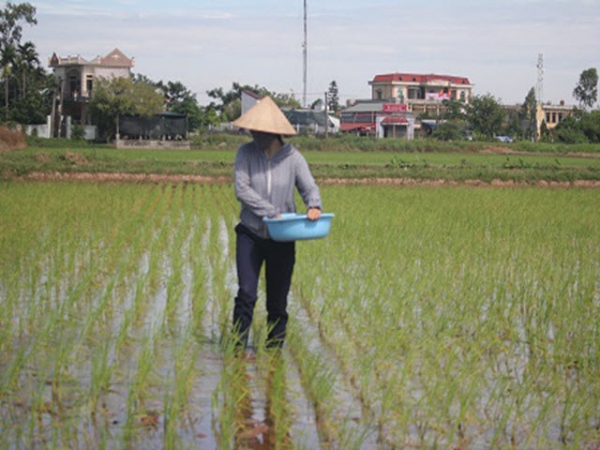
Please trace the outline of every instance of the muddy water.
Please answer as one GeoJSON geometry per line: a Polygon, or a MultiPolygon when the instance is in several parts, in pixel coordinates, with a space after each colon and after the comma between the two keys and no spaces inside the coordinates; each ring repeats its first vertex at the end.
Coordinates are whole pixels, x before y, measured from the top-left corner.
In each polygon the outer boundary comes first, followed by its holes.
{"type": "MultiPolygon", "coordinates": [[[[219,433],[225,386],[221,382],[227,369],[221,344],[225,326],[229,325],[236,287],[234,257],[230,254],[233,218],[215,217],[204,222],[193,218],[190,234],[184,237],[182,247],[173,251],[171,235],[165,251],[157,251],[155,245],[161,239],[155,236],[132,262],[133,272],[127,276],[103,271],[102,278],[95,277],[85,249],[74,251],[75,265],[91,272],[72,279],[56,279],[58,286],[48,286],[53,263],[50,256],[36,283],[36,291],[41,296],[47,295],[53,304],[62,302],[80,284],[93,281],[84,311],[90,314],[108,305],[98,316],[98,323],[91,323],[87,317],[65,318],[73,328],[64,333],[59,328],[50,331],[47,341],[31,340],[31,346],[64,345],[71,353],[60,377],[52,361],[30,361],[22,369],[17,380],[24,390],[9,393],[0,400],[0,431],[5,432],[11,423],[23,422],[22,431],[40,445],[75,448],[92,448],[104,445],[114,448],[127,446],[149,449],[169,447],[167,432],[170,423],[177,423],[175,441],[178,448],[218,448],[223,445],[219,433]],[[189,384],[183,408],[175,412],[169,411],[181,379],[189,384]],[[193,255],[193,234],[198,228],[202,229],[199,254],[193,255]],[[172,295],[173,278],[179,272],[180,276],[176,299],[172,295]],[[200,294],[192,288],[199,275],[204,281],[200,294]],[[150,368],[144,373],[144,354],[150,355],[150,368]],[[216,255],[212,248],[215,234],[221,251],[216,255]],[[191,368],[189,375],[181,374],[182,366],[191,368]],[[93,336],[82,339],[91,329],[95,330],[93,336]],[[197,303],[196,295],[202,295],[203,303],[197,303]],[[180,252],[182,258],[176,258],[174,251],[180,252]],[[184,261],[182,266],[176,267],[177,261],[184,261]],[[194,311],[200,304],[203,311],[194,311]]],[[[273,435],[281,422],[289,423],[286,440],[292,448],[331,448],[322,442],[313,404],[303,387],[298,362],[285,347],[282,355],[283,387],[274,392],[269,373],[251,359],[246,365],[248,396],[241,410],[240,435],[226,437],[234,447],[236,441],[244,448],[273,448],[273,435]],[[286,417],[273,415],[271,405],[282,402],[287,410],[286,417]]],[[[353,435],[365,435],[363,449],[376,448],[373,430],[363,423],[359,404],[348,386],[340,376],[335,385],[334,418],[353,435]]],[[[341,372],[334,356],[320,340],[316,329],[292,295],[290,299],[292,320],[299,322],[303,340],[312,351],[329,364],[333,373],[341,372]]],[[[15,435],[0,441],[8,444],[8,448],[18,448],[24,437],[15,435]]],[[[185,221],[181,217],[161,222],[161,228],[174,229],[185,221]]],[[[258,307],[257,320],[264,321],[264,297],[258,307]]],[[[30,297],[23,291],[21,305],[26,309],[30,297]]]]}
{"type": "MultiPolygon", "coordinates": [[[[222,326],[223,308],[231,309],[237,284],[234,265],[229,254],[229,233],[227,224],[222,218],[216,221],[207,220],[201,244],[202,251],[200,256],[207,281],[204,287],[207,300],[202,315],[201,334],[197,336],[194,353],[197,359],[195,365],[198,376],[194,382],[188,398],[186,417],[178,431],[178,437],[182,443],[190,448],[219,448],[217,435],[219,431],[218,415],[223,399],[221,381],[225,365],[220,345],[222,326]],[[222,252],[216,260],[209,259],[209,237],[215,226],[222,252]],[[226,292],[230,299],[224,302],[218,298],[220,286],[214,286],[214,280],[219,278],[216,272],[225,268],[226,292]]],[[[255,360],[249,360],[246,365],[249,395],[244,405],[240,405],[243,418],[240,424],[240,435],[231,437],[232,446],[236,441],[245,448],[268,449],[273,447],[273,434],[277,418],[269,417],[268,406],[273,400],[269,385],[269,375],[261,372],[255,360]]],[[[288,352],[284,350],[283,358],[285,362],[285,401],[291,406],[293,418],[289,435],[294,447],[316,449],[321,447],[313,408],[302,387],[297,367],[288,352]]],[[[168,259],[162,259],[161,266],[163,281],[148,302],[149,313],[144,329],[152,334],[165,320],[168,298],[166,283],[172,272],[168,259]]],[[[161,448],[164,440],[162,429],[165,417],[159,412],[164,409],[160,388],[153,392],[154,399],[145,405],[147,411],[158,412],[154,420],[150,413],[145,418],[150,424],[140,437],[145,448],[161,448]]],[[[191,295],[194,270],[186,264],[181,272],[184,286],[177,310],[177,323],[180,330],[192,326],[190,321],[194,314],[191,295]]],[[[161,347],[158,370],[166,377],[174,363],[171,350],[164,343],[156,342],[161,347]]],[[[125,423],[127,412],[123,407],[124,399],[111,396],[113,404],[109,409],[117,412],[112,420],[117,428],[119,423],[125,423]]],[[[146,255],[140,263],[140,275],[147,274],[149,263],[146,255]]],[[[135,359],[131,359],[130,370],[134,370],[135,359]]],[[[184,254],[188,251],[187,245],[181,250],[184,254]]],[[[225,311],[226,315],[230,317],[230,311],[225,311]]],[[[121,370],[129,370],[122,365],[121,370]]]]}

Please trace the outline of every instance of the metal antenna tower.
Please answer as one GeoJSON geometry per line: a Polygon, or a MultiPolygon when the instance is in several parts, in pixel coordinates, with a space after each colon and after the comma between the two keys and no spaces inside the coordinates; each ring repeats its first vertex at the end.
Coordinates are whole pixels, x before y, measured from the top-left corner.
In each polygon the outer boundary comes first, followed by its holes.
{"type": "Polygon", "coordinates": [[[302,47],[303,47],[303,107],[306,108],[307,106],[307,0],[304,0],[304,19],[303,23],[304,31],[304,39],[302,47]]]}
{"type": "Polygon", "coordinates": [[[543,59],[543,55],[541,52],[538,56],[537,69],[537,78],[536,95],[538,104],[543,104],[543,80],[544,74],[543,59]]]}

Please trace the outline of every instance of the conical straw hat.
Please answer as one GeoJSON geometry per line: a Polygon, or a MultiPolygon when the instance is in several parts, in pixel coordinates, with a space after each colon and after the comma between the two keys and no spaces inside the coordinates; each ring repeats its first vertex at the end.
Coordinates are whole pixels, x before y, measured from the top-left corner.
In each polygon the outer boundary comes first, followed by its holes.
{"type": "Polygon", "coordinates": [[[239,118],[233,122],[233,125],[244,129],[264,132],[282,135],[295,135],[296,131],[280,109],[270,97],[266,96],[256,103],[255,105],[239,118]]]}

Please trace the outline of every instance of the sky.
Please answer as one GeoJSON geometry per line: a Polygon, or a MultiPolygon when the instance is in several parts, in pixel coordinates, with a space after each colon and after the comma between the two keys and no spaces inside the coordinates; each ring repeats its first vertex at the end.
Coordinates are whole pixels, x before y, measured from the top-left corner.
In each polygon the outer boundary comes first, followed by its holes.
{"type": "MultiPolygon", "coordinates": [[[[333,80],[337,83],[341,104],[352,99],[368,99],[372,95],[369,83],[376,75],[397,72],[467,77],[474,86],[474,95],[491,95],[504,104],[522,103],[530,89],[537,87],[539,54],[543,59],[542,102],[577,104],[572,94],[582,72],[592,66],[600,70],[600,0],[430,0],[423,2],[400,0],[306,0],[307,24],[307,104],[323,97],[333,80]]],[[[234,83],[264,87],[273,92],[292,94],[302,103],[305,88],[303,55],[304,29],[304,0],[29,0],[36,9],[37,26],[24,25],[22,42],[33,41],[44,67],[54,52],[61,57],[80,55],[87,60],[106,55],[116,47],[135,60],[133,72],[157,81],[181,82],[196,95],[201,106],[210,103],[207,91],[217,88],[229,91],[234,83]]]]}

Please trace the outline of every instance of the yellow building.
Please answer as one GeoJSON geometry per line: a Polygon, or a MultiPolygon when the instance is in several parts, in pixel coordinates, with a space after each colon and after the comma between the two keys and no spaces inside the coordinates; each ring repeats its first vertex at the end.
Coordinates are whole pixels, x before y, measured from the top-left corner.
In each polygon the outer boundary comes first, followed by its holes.
{"type": "MultiPolygon", "coordinates": [[[[541,135],[542,129],[544,121],[546,124],[546,128],[551,131],[563,120],[567,117],[572,115],[575,107],[567,105],[562,100],[557,106],[549,103],[543,104],[538,104],[536,108],[536,118],[537,140],[541,135]]],[[[523,106],[522,104],[512,104],[508,105],[503,105],[503,107],[508,114],[513,116],[521,114],[523,106]]]]}
{"type": "Polygon", "coordinates": [[[540,132],[542,124],[545,120],[548,129],[551,130],[557,126],[563,119],[573,114],[574,107],[572,106],[565,105],[564,101],[560,101],[559,105],[544,104],[538,105],[536,116],[538,129],[538,133],[540,132]]]}

